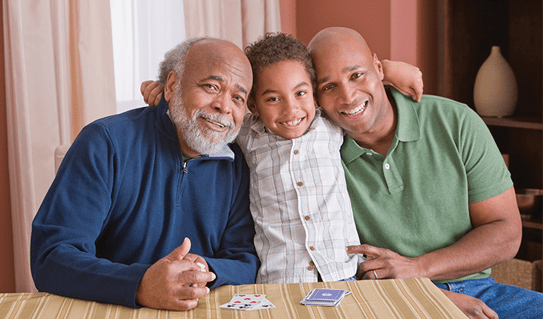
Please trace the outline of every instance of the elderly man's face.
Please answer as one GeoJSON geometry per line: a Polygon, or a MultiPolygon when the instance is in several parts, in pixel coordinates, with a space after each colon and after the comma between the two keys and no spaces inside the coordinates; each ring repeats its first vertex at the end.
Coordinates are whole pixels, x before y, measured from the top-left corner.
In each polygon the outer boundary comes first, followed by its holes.
{"type": "Polygon", "coordinates": [[[171,72],[165,88],[165,98],[169,105],[170,112],[178,133],[181,149],[185,155],[192,156],[215,153],[227,143],[233,141],[238,132],[247,109],[246,103],[252,83],[252,75],[250,65],[244,54],[234,45],[228,42],[203,40],[193,44],[186,58],[185,69],[181,80],[176,78],[175,73],[171,72]],[[169,86],[170,79],[174,85],[169,86]]]}
{"type": "Polygon", "coordinates": [[[356,140],[360,137],[373,133],[380,128],[390,113],[390,108],[386,109],[388,101],[382,82],[383,76],[382,67],[376,56],[372,54],[364,41],[345,33],[340,33],[333,36],[325,34],[315,39],[310,45],[311,52],[317,74],[317,93],[319,104],[330,118],[356,140]]]}

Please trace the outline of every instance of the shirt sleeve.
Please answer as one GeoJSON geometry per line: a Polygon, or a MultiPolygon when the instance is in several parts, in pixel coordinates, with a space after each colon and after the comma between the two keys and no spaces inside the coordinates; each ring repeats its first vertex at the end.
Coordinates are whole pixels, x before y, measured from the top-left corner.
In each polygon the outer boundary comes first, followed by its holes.
{"type": "Polygon", "coordinates": [[[504,192],[513,185],[510,173],[507,168],[500,151],[497,146],[488,128],[481,118],[472,110],[468,108],[461,130],[461,143],[462,155],[468,180],[468,195],[470,203],[481,201],[498,195],[504,192]]]}
{"type": "Polygon", "coordinates": [[[31,248],[31,269],[34,281],[38,290],[75,298],[136,307],[135,294],[139,282],[150,265],[136,264],[127,265],[113,262],[96,256],[96,242],[106,221],[111,204],[111,194],[114,177],[112,176],[114,151],[105,131],[99,124],[91,124],[82,130],[67,153],[57,174],[37,213],[32,225],[31,248]]]}

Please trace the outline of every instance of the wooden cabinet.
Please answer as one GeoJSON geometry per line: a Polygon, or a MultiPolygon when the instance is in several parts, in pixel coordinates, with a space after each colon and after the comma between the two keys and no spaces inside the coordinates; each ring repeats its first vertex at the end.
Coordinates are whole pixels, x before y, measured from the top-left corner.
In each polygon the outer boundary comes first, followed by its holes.
{"type": "MultiPolygon", "coordinates": [[[[530,188],[543,189],[543,103],[542,99],[543,75],[542,22],[543,4],[542,0],[438,0],[439,6],[438,20],[440,41],[439,48],[441,59],[439,65],[439,94],[467,104],[473,107],[473,87],[477,71],[488,56],[493,45],[500,46],[502,53],[511,66],[516,76],[519,91],[517,107],[514,116],[507,118],[482,118],[490,129],[502,153],[509,154],[509,166],[516,188],[530,188]]],[[[531,261],[542,259],[542,221],[540,215],[536,218],[523,221],[523,242],[517,258],[531,261]]]]}
{"type": "MultiPolygon", "coordinates": [[[[543,158],[542,154],[543,136],[543,124],[541,118],[535,117],[523,117],[497,118],[483,117],[483,119],[490,129],[502,153],[508,154],[509,160],[509,166],[513,180],[515,184],[515,189],[530,188],[543,189],[542,180],[543,158]]],[[[542,259],[543,245],[543,218],[541,212],[523,215],[523,241],[517,257],[524,260],[533,261],[542,259]]]]}

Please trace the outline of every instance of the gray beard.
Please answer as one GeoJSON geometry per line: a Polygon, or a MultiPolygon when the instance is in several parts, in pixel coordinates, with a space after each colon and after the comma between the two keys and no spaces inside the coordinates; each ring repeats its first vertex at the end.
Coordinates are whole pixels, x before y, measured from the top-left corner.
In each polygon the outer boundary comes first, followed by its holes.
{"type": "Polygon", "coordinates": [[[169,106],[170,115],[178,134],[192,150],[200,154],[212,154],[217,152],[235,139],[239,130],[234,131],[235,127],[234,122],[229,120],[225,115],[215,113],[210,114],[200,109],[196,111],[191,119],[186,111],[181,98],[180,89],[175,93],[169,106]],[[202,117],[208,120],[221,123],[229,128],[227,134],[222,137],[223,133],[218,132],[205,128],[200,128],[197,121],[198,117],[202,117]]]}

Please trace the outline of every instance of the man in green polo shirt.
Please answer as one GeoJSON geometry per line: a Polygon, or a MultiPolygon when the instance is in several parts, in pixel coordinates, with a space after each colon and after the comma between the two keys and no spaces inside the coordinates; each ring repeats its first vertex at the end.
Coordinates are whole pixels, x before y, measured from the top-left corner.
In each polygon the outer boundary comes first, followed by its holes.
{"type": "Polygon", "coordinates": [[[365,279],[424,277],[432,279],[457,306],[470,318],[497,318],[496,313],[505,318],[543,318],[543,294],[512,286],[498,285],[490,276],[490,267],[514,257],[521,242],[521,222],[511,178],[499,151],[488,129],[478,115],[467,106],[444,98],[424,95],[419,103],[405,97],[393,88],[385,88],[382,83],[383,75],[381,63],[356,31],[344,28],[328,28],[318,33],[311,41],[309,46],[317,73],[317,91],[319,104],[333,121],[343,128],[346,134],[341,153],[356,224],[363,245],[349,248],[348,253],[367,254],[368,260],[359,266],[358,276],[365,279]]]}

